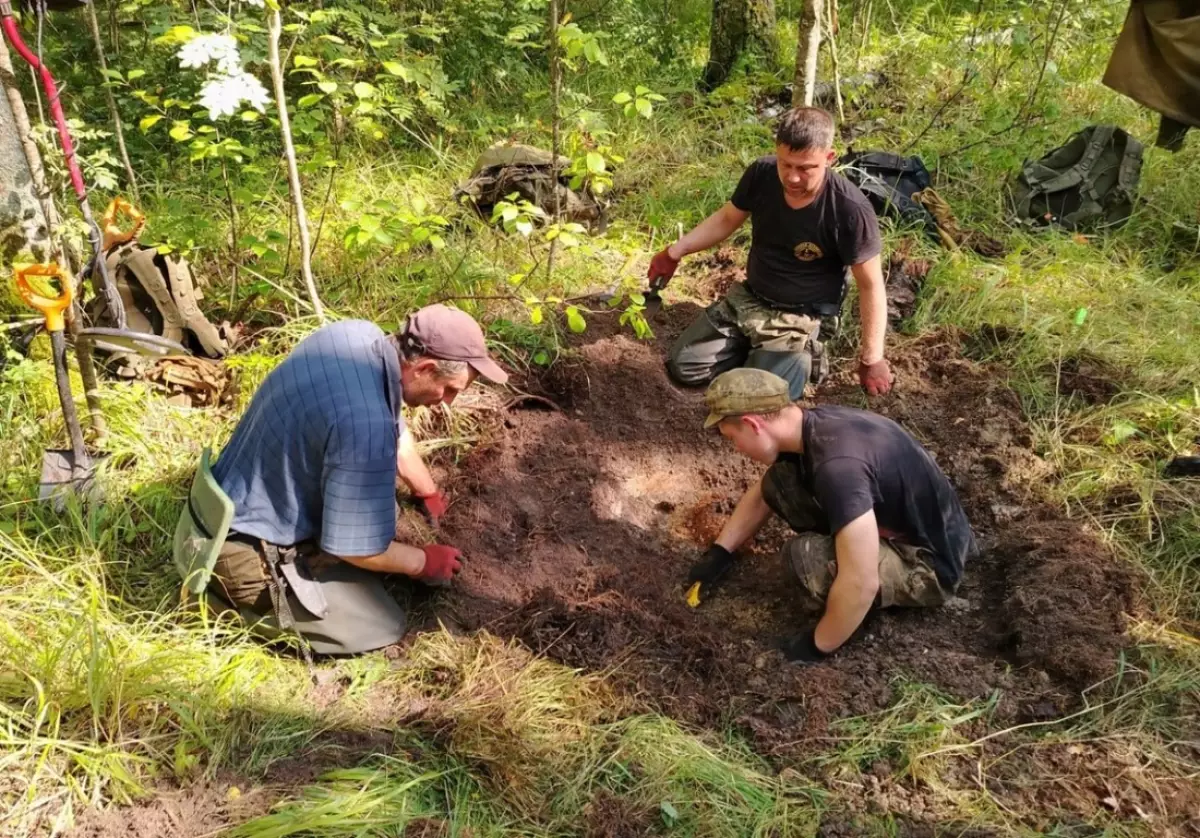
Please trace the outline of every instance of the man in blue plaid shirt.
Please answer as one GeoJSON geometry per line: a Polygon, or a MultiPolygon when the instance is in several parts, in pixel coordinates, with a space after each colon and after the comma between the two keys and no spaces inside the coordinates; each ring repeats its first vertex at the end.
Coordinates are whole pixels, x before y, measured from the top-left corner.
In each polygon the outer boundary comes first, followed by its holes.
{"type": "Polygon", "coordinates": [[[369,321],[344,321],[325,326],[302,341],[264,381],[220,456],[212,474],[235,505],[231,532],[217,560],[210,592],[250,617],[265,616],[265,627],[295,628],[318,654],[357,653],[396,643],[405,632],[405,612],[381,582],[383,574],[399,574],[429,583],[446,584],[461,567],[458,549],[445,545],[412,546],[396,541],[395,487],[397,474],[419,499],[435,525],[448,503],[418,453],[403,420],[401,406],[449,404],[479,375],[499,384],[508,376],[488,355],[483,332],[470,316],[455,308],[434,304],[411,315],[400,332],[389,336],[369,321]]]}

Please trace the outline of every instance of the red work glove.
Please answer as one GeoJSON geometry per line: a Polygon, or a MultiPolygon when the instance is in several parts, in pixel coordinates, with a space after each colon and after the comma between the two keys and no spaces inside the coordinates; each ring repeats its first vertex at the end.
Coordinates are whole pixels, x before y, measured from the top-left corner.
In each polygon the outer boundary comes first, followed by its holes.
{"type": "Polygon", "coordinates": [[[429,495],[417,495],[420,499],[425,512],[435,526],[439,523],[440,518],[445,515],[449,505],[448,497],[441,490],[437,490],[429,495]]]}
{"type": "Polygon", "coordinates": [[[461,570],[460,551],[453,546],[432,544],[422,548],[425,555],[425,563],[422,573],[416,578],[428,582],[447,582],[461,570]]]}
{"type": "Polygon", "coordinates": [[[860,361],[858,368],[858,376],[863,390],[870,396],[885,395],[890,391],[893,383],[893,376],[889,365],[886,359],[882,359],[872,364],[866,364],[860,361]]]}
{"type": "Polygon", "coordinates": [[[671,257],[667,248],[654,255],[650,263],[647,275],[649,280],[652,284],[656,279],[662,278],[664,286],[668,280],[673,277],[678,267],[680,260],[671,257]]]}

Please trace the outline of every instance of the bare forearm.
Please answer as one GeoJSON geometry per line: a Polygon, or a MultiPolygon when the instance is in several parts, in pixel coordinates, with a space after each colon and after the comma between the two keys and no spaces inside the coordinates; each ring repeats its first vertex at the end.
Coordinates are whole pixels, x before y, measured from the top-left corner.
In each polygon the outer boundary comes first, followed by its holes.
{"type": "Polygon", "coordinates": [[[826,652],[832,652],[846,642],[861,624],[873,603],[878,588],[851,575],[839,575],[835,579],[828,594],[825,613],[816,627],[814,639],[819,649],[826,652]]]}
{"type": "Polygon", "coordinates": [[[727,204],[707,218],[667,249],[671,258],[678,260],[689,254],[707,249],[725,240],[743,224],[748,214],[746,214],[727,204]]]}
{"type": "Polygon", "coordinates": [[[827,597],[825,613],[816,628],[813,639],[819,650],[829,653],[838,648],[849,639],[867,614],[880,588],[878,568],[880,546],[877,522],[873,511],[868,511],[841,529],[835,536],[835,548],[838,570],[827,597]]]}
{"type": "Polygon", "coordinates": [[[411,434],[405,428],[400,437],[397,456],[397,473],[414,494],[421,496],[426,496],[436,493],[437,486],[429,470],[417,450],[411,434]]]}
{"type": "Polygon", "coordinates": [[[425,553],[421,549],[393,541],[384,553],[371,556],[340,556],[341,560],[360,568],[381,573],[398,573],[415,577],[421,574],[425,566],[425,553]]]}
{"type": "Polygon", "coordinates": [[[886,295],[880,258],[875,258],[853,268],[859,291],[860,320],[862,325],[860,360],[865,364],[874,364],[884,358],[887,317],[886,295]]]}
{"type": "Polygon", "coordinates": [[[739,502],[715,542],[733,553],[759,531],[772,514],[763,497],[761,485],[761,481],[756,481],[747,491],[739,502]]]}

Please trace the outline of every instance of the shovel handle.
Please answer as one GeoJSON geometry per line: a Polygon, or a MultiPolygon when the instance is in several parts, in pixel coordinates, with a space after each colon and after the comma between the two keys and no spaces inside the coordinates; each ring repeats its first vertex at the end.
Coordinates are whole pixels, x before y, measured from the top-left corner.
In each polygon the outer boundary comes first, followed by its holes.
{"type": "Polygon", "coordinates": [[[111,200],[102,217],[102,223],[104,239],[102,247],[106,251],[112,247],[126,243],[138,237],[145,225],[145,215],[128,201],[123,198],[118,197],[111,200]],[[123,230],[117,225],[118,214],[122,214],[130,220],[131,224],[128,230],[123,230]]]}
{"type": "Polygon", "coordinates": [[[43,314],[46,328],[49,332],[62,332],[65,327],[64,311],[71,305],[73,298],[72,283],[66,272],[56,263],[14,264],[14,278],[18,293],[25,303],[43,314]],[[30,282],[31,277],[58,279],[61,289],[57,296],[49,296],[36,289],[30,282]]]}

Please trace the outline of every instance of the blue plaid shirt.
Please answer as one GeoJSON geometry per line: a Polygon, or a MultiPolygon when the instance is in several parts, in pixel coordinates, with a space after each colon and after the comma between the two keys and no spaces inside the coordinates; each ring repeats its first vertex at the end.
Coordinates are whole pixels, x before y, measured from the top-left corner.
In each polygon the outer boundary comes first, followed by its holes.
{"type": "Polygon", "coordinates": [[[283,546],[318,538],[322,550],[341,556],[369,556],[384,552],[395,537],[395,488],[398,436],[403,427],[399,356],[380,328],[366,321],[342,321],[323,327],[300,342],[291,353],[262,383],[214,467],[214,476],[236,505],[231,530],[283,546]]]}

